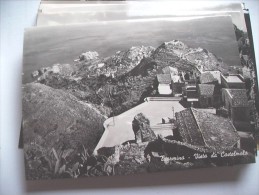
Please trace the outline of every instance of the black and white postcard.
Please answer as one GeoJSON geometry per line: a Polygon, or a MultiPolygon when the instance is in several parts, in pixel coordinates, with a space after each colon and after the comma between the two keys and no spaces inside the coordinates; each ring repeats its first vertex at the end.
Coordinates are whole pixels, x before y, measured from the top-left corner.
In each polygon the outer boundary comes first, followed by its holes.
{"type": "MultiPolygon", "coordinates": [[[[241,64],[250,68],[246,70],[244,69],[245,75],[252,79],[252,92],[250,92],[253,100],[256,100],[258,95],[256,95],[258,87],[255,72],[256,68],[251,31],[246,27],[250,25],[250,21],[246,20],[247,16],[249,16],[249,11],[245,8],[245,4],[239,3],[226,2],[223,4],[218,4],[218,2],[211,2],[204,4],[196,4],[189,6],[185,3],[181,3],[174,7],[174,2],[135,2],[126,2],[110,1],[101,4],[97,4],[94,2],[86,2],[82,4],[63,4],[47,3],[40,6],[40,11],[37,18],[37,26],[51,26],[73,24],[87,23],[95,21],[110,21],[119,20],[140,19],[151,18],[172,17],[177,18],[189,16],[190,17],[220,16],[227,15],[231,16],[235,29],[236,35],[236,39],[238,42],[241,64]],[[251,73],[248,71],[252,69],[251,73]]],[[[255,115],[257,138],[258,136],[259,117],[257,111],[255,115]]]]}
{"type": "Polygon", "coordinates": [[[76,178],[80,177],[121,175],[206,167],[228,166],[245,163],[254,163],[256,148],[254,136],[256,119],[256,112],[254,98],[254,82],[255,73],[249,62],[247,47],[249,42],[237,25],[233,25],[231,17],[227,16],[210,17],[189,17],[131,20],[92,23],[86,24],[31,28],[26,30],[24,44],[23,107],[23,134],[26,174],[27,180],[62,178],[76,178]]]}

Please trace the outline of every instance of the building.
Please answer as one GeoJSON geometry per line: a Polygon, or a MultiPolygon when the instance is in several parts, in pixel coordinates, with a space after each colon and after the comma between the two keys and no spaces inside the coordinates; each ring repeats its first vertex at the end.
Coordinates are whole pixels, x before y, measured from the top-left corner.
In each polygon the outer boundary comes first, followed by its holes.
{"type": "Polygon", "coordinates": [[[218,84],[219,82],[217,78],[215,78],[213,74],[209,71],[210,72],[205,72],[201,73],[200,78],[200,83],[203,84],[218,84]]]}
{"type": "Polygon", "coordinates": [[[172,94],[172,88],[171,90],[172,86],[171,75],[169,74],[159,74],[157,75],[158,87],[158,93],[161,95],[168,95],[172,94]]]}
{"type": "Polygon", "coordinates": [[[221,93],[219,85],[209,84],[198,84],[198,89],[199,103],[201,108],[216,107],[220,106],[221,100],[221,93]]]}
{"type": "Polygon", "coordinates": [[[240,147],[245,150],[251,153],[252,154],[256,154],[256,142],[254,138],[253,133],[249,132],[246,132],[238,131],[238,133],[240,137],[240,147]]]}
{"type": "Polygon", "coordinates": [[[204,69],[202,65],[197,65],[199,66],[195,66],[195,68],[193,72],[194,76],[201,82],[199,83],[208,83],[206,84],[210,83],[217,84],[215,83],[221,84],[221,71],[215,70],[205,70],[204,72],[203,68],[204,69]],[[218,82],[215,81],[217,80],[218,82]],[[201,76],[201,80],[200,78],[201,76]]]}
{"type": "Polygon", "coordinates": [[[203,70],[203,66],[202,65],[199,65],[195,66],[195,67],[193,71],[193,73],[196,78],[200,77],[201,73],[202,75],[203,70]]]}
{"type": "Polygon", "coordinates": [[[236,89],[245,89],[245,85],[244,78],[242,75],[238,74],[231,74],[229,75],[221,75],[221,79],[222,85],[223,88],[236,89]]]}
{"type": "Polygon", "coordinates": [[[182,80],[180,76],[176,75],[172,76],[171,74],[172,86],[172,91],[174,96],[178,94],[182,94],[183,88],[185,85],[185,84],[182,80]]]}
{"type": "Polygon", "coordinates": [[[205,73],[208,72],[212,74],[215,79],[217,79],[219,85],[220,83],[221,85],[221,74],[223,74],[219,71],[205,71],[205,73]]]}
{"type": "Polygon", "coordinates": [[[197,86],[195,85],[187,85],[185,86],[185,90],[187,101],[188,102],[197,102],[199,101],[198,97],[197,86]]]}
{"type": "Polygon", "coordinates": [[[214,93],[215,85],[211,84],[199,84],[198,87],[198,91],[200,107],[205,108],[209,107],[213,107],[214,103],[214,93]]]}
{"type": "Polygon", "coordinates": [[[196,146],[209,148],[213,150],[218,152],[234,148],[240,146],[240,138],[236,129],[233,125],[230,119],[222,117],[192,108],[188,108],[175,114],[176,118],[176,123],[178,127],[178,140],[196,146]]]}
{"type": "Polygon", "coordinates": [[[240,131],[249,131],[250,129],[250,117],[249,119],[250,112],[247,95],[246,94],[246,90],[244,89],[228,89],[224,88],[223,90],[222,88],[222,101],[224,105],[224,106],[228,111],[228,115],[231,119],[235,127],[240,131]]]}

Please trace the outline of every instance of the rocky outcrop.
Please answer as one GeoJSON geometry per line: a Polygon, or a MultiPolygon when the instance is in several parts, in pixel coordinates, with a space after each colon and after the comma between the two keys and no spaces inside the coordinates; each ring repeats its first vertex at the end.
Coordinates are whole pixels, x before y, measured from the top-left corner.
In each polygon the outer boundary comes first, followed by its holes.
{"type": "MultiPolygon", "coordinates": [[[[114,55],[104,58],[99,58],[98,56],[89,58],[87,58],[91,60],[76,60],[79,62],[75,65],[79,68],[78,70],[75,74],[82,77],[91,77],[91,78],[100,76],[113,77],[113,78],[121,76],[130,71],[139,64],[141,60],[145,58],[150,57],[155,49],[152,47],[138,46],[140,47],[131,47],[130,49],[123,51],[119,51],[114,54],[114,55]]],[[[82,59],[84,59],[83,56],[82,59]]],[[[86,52],[89,53],[91,52],[86,52]]]]}
{"type": "Polygon", "coordinates": [[[39,71],[37,69],[35,72],[34,70],[31,74],[32,78],[35,78],[39,76],[39,71]]]}
{"type": "Polygon", "coordinates": [[[132,47],[128,50],[124,51],[119,51],[114,55],[105,59],[104,60],[105,65],[110,68],[109,72],[114,72],[117,76],[122,75],[128,72],[138,65],[142,59],[149,57],[150,57],[155,49],[156,48],[150,47],[152,46],[147,47],[143,46],[138,46],[140,47],[132,47]]]}
{"type": "Polygon", "coordinates": [[[99,55],[96,51],[90,51],[83,53],[79,56],[79,60],[82,61],[87,61],[94,60],[98,59],[99,55]]]}
{"type": "Polygon", "coordinates": [[[145,157],[144,155],[144,151],[148,143],[149,142],[145,142],[145,143],[138,144],[134,143],[129,143],[108,148],[100,148],[98,151],[98,156],[104,156],[108,159],[107,160],[104,165],[105,172],[109,175],[124,175],[136,173],[140,173],[147,172],[148,162],[145,157]]]}
{"type": "Polygon", "coordinates": [[[150,122],[141,112],[134,117],[134,119],[132,123],[132,127],[135,135],[135,139],[136,143],[139,143],[151,141],[155,139],[156,139],[155,133],[153,131],[150,126],[150,122]]]}
{"type": "Polygon", "coordinates": [[[54,83],[61,78],[70,78],[73,73],[79,68],[75,66],[70,64],[55,64],[51,67],[44,67],[34,72],[35,73],[37,73],[37,76],[34,77],[38,77],[36,81],[37,82],[44,83],[49,83],[48,87],[49,86],[53,87],[51,83],[54,83]]]}
{"type": "Polygon", "coordinates": [[[193,68],[198,66],[203,67],[204,70],[219,70],[223,72],[229,72],[229,66],[225,65],[223,61],[213,54],[207,50],[202,48],[191,48],[182,42],[177,40],[173,40],[173,41],[163,43],[163,44],[156,49],[152,56],[156,61],[164,66],[168,66],[169,65],[183,71],[192,71],[193,68]]]}

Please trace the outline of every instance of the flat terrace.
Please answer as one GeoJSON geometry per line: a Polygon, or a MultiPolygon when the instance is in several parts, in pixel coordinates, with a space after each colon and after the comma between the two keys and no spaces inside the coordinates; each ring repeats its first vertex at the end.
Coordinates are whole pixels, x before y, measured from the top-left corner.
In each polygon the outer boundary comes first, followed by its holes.
{"type": "Polygon", "coordinates": [[[230,75],[226,77],[225,77],[227,82],[232,83],[243,83],[243,82],[240,78],[239,76],[235,75],[230,75]]]}
{"type": "Polygon", "coordinates": [[[132,127],[132,123],[134,116],[139,113],[143,113],[150,121],[151,127],[161,123],[163,117],[167,117],[171,118],[174,117],[174,113],[181,111],[185,109],[177,100],[172,100],[170,101],[160,101],[162,100],[154,101],[148,101],[141,104],[117,116],[107,119],[104,123],[105,131],[101,139],[95,149],[95,151],[102,147],[111,147],[115,145],[121,144],[127,141],[131,140],[135,140],[135,136],[132,127]],[[172,107],[174,108],[174,112],[172,111],[172,107]]]}

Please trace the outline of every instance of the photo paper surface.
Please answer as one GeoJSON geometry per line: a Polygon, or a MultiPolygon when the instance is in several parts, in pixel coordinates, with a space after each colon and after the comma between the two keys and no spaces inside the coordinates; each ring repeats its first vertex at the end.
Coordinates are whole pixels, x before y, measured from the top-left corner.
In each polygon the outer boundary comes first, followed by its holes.
{"type": "Polygon", "coordinates": [[[247,40],[238,46],[237,35],[241,31],[233,25],[231,17],[223,16],[220,17],[188,17],[178,20],[168,18],[103,22],[75,25],[30,28],[25,32],[24,49],[23,104],[23,134],[26,174],[27,180],[121,175],[206,167],[226,166],[254,162],[256,149],[254,137],[255,125],[255,109],[252,90],[253,70],[240,61],[240,50],[243,57],[247,40]]]}

